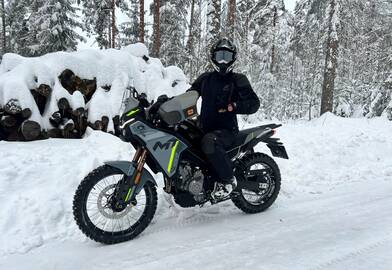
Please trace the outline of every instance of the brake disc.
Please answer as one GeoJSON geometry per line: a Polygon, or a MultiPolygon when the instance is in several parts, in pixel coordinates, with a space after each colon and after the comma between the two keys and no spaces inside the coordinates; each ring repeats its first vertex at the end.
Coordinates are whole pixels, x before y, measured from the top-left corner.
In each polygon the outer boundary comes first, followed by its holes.
{"type": "Polygon", "coordinates": [[[127,215],[132,209],[133,205],[131,204],[126,207],[123,211],[119,212],[114,212],[111,208],[109,201],[109,200],[113,194],[116,184],[111,184],[104,188],[99,194],[97,200],[97,206],[100,213],[105,217],[111,219],[119,219],[127,215]],[[113,190],[110,192],[108,191],[113,190]]]}

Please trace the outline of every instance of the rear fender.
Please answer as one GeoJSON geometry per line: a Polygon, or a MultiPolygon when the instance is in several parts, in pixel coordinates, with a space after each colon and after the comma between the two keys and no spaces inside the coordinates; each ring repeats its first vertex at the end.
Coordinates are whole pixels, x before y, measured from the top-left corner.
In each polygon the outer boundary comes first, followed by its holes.
{"type": "Polygon", "coordinates": [[[283,144],[280,140],[279,138],[271,138],[273,137],[270,137],[274,135],[274,131],[272,129],[268,129],[260,134],[255,138],[248,143],[245,147],[246,150],[253,149],[258,143],[262,142],[266,144],[269,149],[270,149],[273,156],[276,157],[285,159],[289,159],[287,152],[283,144]]]}
{"type": "MultiPolygon", "coordinates": [[[[123,161],[107,161],[109,162],[105,162],[105,165],[119,169],[126,175],[131,177],[134,173],[136,165],[135,162],[123,161]]],[[[139,184],[137,185],[135,193],[137,194],[143,189],[144,185],[148,182],[150,182],[157,186],[157,184],[151,173],[144,168],[143,167],[142,175],[139,184]]]]}
{"type": "Polygon", "coordinates": [[[286,159],[289,159],[287,152],[282,142],[281,143],[279,138],[269,138],[268,140],[262,141],[267,144],[267,146],[271,151],[272,155],[275,157],[286,159]]]}

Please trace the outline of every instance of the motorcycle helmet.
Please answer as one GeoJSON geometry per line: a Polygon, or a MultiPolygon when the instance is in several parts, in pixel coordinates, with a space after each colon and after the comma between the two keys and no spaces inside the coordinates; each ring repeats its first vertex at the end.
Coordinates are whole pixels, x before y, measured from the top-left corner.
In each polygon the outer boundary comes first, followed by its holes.
{"type": "Polygon", "coordinates": [[[210,56],[211,62],[213,66],[216,71],[223,75],[229,73],[233,68],[233,64],[235,63],[237,55],[237,49],[236,47],[229,39],[225,38],[221,38],[211,47],[210,52],[210,56]]]}

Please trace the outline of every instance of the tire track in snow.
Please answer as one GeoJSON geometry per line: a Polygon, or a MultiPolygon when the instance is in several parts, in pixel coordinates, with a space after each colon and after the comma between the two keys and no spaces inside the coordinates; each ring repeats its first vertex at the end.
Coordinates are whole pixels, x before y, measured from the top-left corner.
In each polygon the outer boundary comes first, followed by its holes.
{"type": "Polygon", "coordinates": [[[388,234],[385,239],[381,240],[365,246],[365,247],[360,248],[341,256],[339,256],[335,258],[322,263],[314,267],[308,268],[308,270],[318,270],[328,268],[332,267],[330,266],[338,265],[348,260],[364,254],[365,253],[367,253],[372,250],[382,246],[386,244],[391,241],[392,241],[392,235],[388,234]]]}
{"type": "Polygon", "coordinates": [[[233,215],[233,213],[225,213],[217,215],[211,216],[206,216],[206,214],[202,213],[197,213],[194,215],[198,215],[197,217],[193,216],[187,219],[178,221],[174,218],[170,219],[167,219],[167,224],[163,225],[159,224],[159,219],[154,225],[158,226],[155,229],[154,226],[149,227],[152,229],[147,230],[140,235],[143,236],[151,235],[163,232],[173,231],[179,229],[188,227],[192,227],[192,225],[198,225],[203,224],[217,220],[221,218],[228,217],[233,215]]]}
{"type": "MultiPolygon", "coordinates": [[[[194,225],[207,224],[205,223],[222,220],[223,218],[234,217],[239,217],[240,215],[245,218],[254,216],[256,215],[250,215],[239,212],[235,212],[235,210],[228,212],[224,212],[220,214],[212,214],[208,212],[207,208],[205,213],[201,212],[197,212],[189,218],[184,220],[176,221],[175,218],[169,219],[166,220],[167,224],[163,225],[159,225],[159,220],[153,224],[159,227],[153,228],[156,226],[151,226],[149,230],[147,230],[140,235],[141,237],[166,232],[172,231],[184,228],[192,227],[194,225]],[[210,215],[212,216],[205,216],[210,215]]],[[[272,206],[271,210],[267,210],[266,214],[269,211],[275,211],[280,209],[284,211],[289,211],[303,208],[301,207],[302,203],[307,205],[311,202],[321,202],[327,200],[333,200],[334,198],[328,197],[326,198],[322,197],[317,200],[313,201],[304,201],[294,206],[281,205],[275,208],[272,206]]],[[[390,196],[384,196],[370,199],[365,201],[358,201],[350,202],[344,205],[345,208],[349,209],[354,208],[360,206],[367,205],[381,200],[390,199],[390,196]]],[[[311,217],[336,211],[336,208],[328,208],[330,209],[322,208],[316,210],[303,215],[303,218],[307,217],[311,217]]],[[[264,226],[275,224],[276,220],[263,223],[264,226]]],[[[179,213],[182,211],[180,209],[179,213]]],[[[340,207],[343,207],[341,204],[340,207]]],[[[233,204],[233,208],[235,207],[233,204]]]]}
{"type": "MultiPolygon", "coordinates": [[[[175,251],[167,246],[155,252],[157,255],[151,256],[151,253],[147,256],[141,257],[133,261],[133,265],[138,269],[142,266],[153,264],[162,260],[162,258],[168,259],[174,257],[178,258],[185,254],[192,253],[195,248],[200,252],[208,252],[211,248],[209,242],[203,241],[198,243],[191,242],[182,244],[180,249],[176,249],[175,251]]],[[[387,238],[351,252],[342,256],[326,262],[321,263],[314,268],[310,268],[307,270],[318,270],[326,268],[345,261],[354,257],[362,255],[364,253],[388,243],[391,239],[392,235],[388,235],[387,238]]],[[[230,241],[233,251],[238,246],[244,245],[241,243],[246,243],[255,238],[255,236],[251,233],[249,234],[244,234],[236,236],[230,235],[230,241]]],[[[350,209],[352,210],[358,208],[363,209],[363,204],[369,206],[381,200],[391,200],[390,196],[370,200],[359,203],[351,204],[350,209]]],[[[321,213],[336,211],[338,209],[330,209],[327,211],[320,211],[314,212],[309,215],[300,216],[300,219],[290,225],[293,226],[304,224],[302,220],[308,220],[310,216],[318,215],[321,213]]],[[[228,246],[228,239],[217,237],[213,244],[214,249],[218,249],[228,246]]],[[[250,231],[254,231],[259,226],[253,222],[252,224],[246,228],[250,231]]],[[[272,225],[277,222],[275,221],[264,223],[265,227],[272,225]]],[[[289,226],[285,231],[280,231],[280,233],[286,233],[292,230],[289,226]]],[[[182,227],[183,223],[173,228],[174,229],[182,227]]],[[[196,224],[193,222],[184,222],[190,224],[196,224]]],[[[222,235],[228,232],[222,231],[222,235]]],[[[161,231],[171,231],[169,230],[163,230],[161,231]]],[[[129,263],[125,263],[124,266],[128,264],[129,263]]],[[[306,269],[305,265],[303,269],[306,269]]]]}

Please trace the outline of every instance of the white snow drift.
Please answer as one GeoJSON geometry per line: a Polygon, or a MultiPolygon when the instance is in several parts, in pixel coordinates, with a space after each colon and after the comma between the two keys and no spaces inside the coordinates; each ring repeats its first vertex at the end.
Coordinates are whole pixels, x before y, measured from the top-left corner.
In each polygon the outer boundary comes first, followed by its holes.
{"type": "MultiPolygon", "coordinates": [[[[275,159],[281,168],[282,178],[282,191],[275,205],[267,212],[255,215],[245,215],[230,203],[187,210],[169,208],[161,193],[156,217],[150,227],[135,240],[115,246],[104,246],[96,244],[86,238],[78,229],[72,217],[72,200],[75,189],[85,175],[106,160],[130,159],[134,150],[131,146],[108,134],[90,130],[83,140],[68,140],[52,139],[27,143],[21,142],[0,142],[0,269],[106,269],[110,267],[117,269],[160,269],[164,265],[171,269],[238,269],[242,268],[271,269],[392,269],[392,263],[389,256],[392,245],[391,215],[392,203],[392,125],[385,119],[345,119],[328,114],[323,117],[309,122],[303,121],[290,122],[279,129],[277,135],[285,143],[290,160],[275,159]]],[[[261,146],[257,149],[269,153],[268,149],[261,146]]],[[[162,181],[158,181],[158,190],[162,191],[162,181]]]]}

